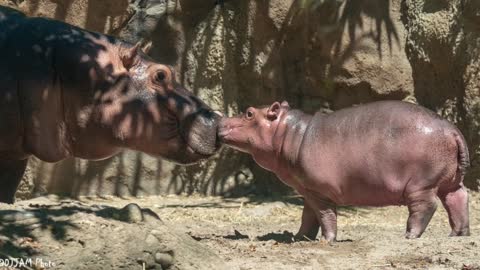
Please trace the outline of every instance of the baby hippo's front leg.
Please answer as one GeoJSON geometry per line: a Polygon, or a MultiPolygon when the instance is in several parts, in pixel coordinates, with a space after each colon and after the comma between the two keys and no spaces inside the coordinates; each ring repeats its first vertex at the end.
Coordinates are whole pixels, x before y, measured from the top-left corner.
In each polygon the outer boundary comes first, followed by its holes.
{"type": "Polygon", "coordinates": [[[298,232],[295,236],[296,241],[297,240],[314,240],[316,237],[318,233],[320,225],[314,210],[306,200],[304,200],[304,206],[302,214],[302,219],[300,228],[298,232]]]}
{"type": "Polygon", "coordinates": [[[311,195],[305,197],[308,202],[318,221],[320,225],[322,234],[322,238],[323,238],[329,242],[336,241],[337,227],[337,219],[336,204],[326,199],[316,197],[311,195]]]}

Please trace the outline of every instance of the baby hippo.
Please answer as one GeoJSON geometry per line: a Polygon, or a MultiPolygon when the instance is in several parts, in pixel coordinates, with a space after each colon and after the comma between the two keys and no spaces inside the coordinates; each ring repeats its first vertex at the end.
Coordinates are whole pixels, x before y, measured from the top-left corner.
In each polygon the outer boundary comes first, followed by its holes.
{"type": "Polygon", "coordinates": [[[469,154],[464,137],[456,127],[433,112],[414,104],[398,101],[381,101],[340,110],[330,114],[317,113],[312,116],[299,110],[290,109],[288,102],[274,102],[270,107],[249,108],[240,116],[222,119],[219,128],[219,137],[230,147],[251,154],[260,166],[275,173],[280,179],[304,197],[304,206],[301,225],[296,238],[315,239],[320,227],[323,239],[335,242],[337,231],[337,206],[373,206],[406,205],[409,211],[405,235],[408,239],[421,237],[436,209],[436,196],[440,199],[447,211],[451,228],[451,236],[469,236],[468,194],[462,182],[469,163],[469,154]]]}

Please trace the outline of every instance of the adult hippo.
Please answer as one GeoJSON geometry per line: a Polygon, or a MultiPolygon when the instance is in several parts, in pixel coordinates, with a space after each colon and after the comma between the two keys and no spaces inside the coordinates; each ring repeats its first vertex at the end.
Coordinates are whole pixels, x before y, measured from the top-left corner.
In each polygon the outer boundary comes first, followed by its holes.
{"type": "Polygon", "coordinates": [[[27,163],[27,159],[32,155],[46,162],[56,162],[71,156],[93,160],[107,158],[126,148],[140,151],[183,164],[193,163],[210,156],[220,147],[216,135],[219,116],[200,100],[176,82],[174,72],[170,67],[154,62],[136,45],[129,44],[109,36],[86,31],[58,21],[41,18],[28,18],[18,11],[0,6],[0,202],[14,203],[14,195],[27,163]]]}
{"type": "Polygon", "coordinates": [[[432,112],[420,106],[400,101],[381,101],[339,110],[330,114],[317,113],[312,116],[297,110],[291,110],[287,103],[273,103],[270,107],[248,108],[244,115],[222,119],[218,133],[226,144],[242,151],[250,153],[259,165],[273,172],[281,179],[304,196],[305,202],[298,238],[315,239],[320,226],[322,235],[328,241],[335,241],[337,232],[337,218],[336,207],[340,205],[367,206],[408,205],[409,214],[406,232],[406,238],[416,238],[422,235],[436,209],[436,196],[440,198],[448,213],[451,229],[451,236],[464,236],[469,234],[468,195],[463,185],[464,174],[469,164],[469,154],[464,137],[456,127],[432,112]]]}

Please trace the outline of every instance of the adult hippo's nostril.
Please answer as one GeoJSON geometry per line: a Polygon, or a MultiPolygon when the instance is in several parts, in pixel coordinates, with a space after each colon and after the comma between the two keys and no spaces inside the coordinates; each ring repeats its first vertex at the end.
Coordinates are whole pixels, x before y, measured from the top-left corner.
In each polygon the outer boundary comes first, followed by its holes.
{"type": "Polygon", "coordinates": [[[221,117],[217,114],[210,110],[202,109],[194,113],[189,115],[185,118],[180,127],[183,138],[190,148],[197,153],[203,155],[212,155],[219,149],[220,145],[217,135],[217,130],[221,117]]]}

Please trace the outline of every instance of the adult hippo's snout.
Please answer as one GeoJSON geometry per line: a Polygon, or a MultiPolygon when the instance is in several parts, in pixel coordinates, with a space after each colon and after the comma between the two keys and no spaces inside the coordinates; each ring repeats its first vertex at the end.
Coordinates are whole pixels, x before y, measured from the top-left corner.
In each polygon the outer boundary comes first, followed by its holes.
{"type": "Polygon", "coordinates": [[[221,145],[217,135],[218,126],[221,118],[220,114],[211,110],[202,108],[198,111],[187,116],[180,125],[180,132],[188,147],[196,153],[202,155],[209,156],[214,154],[219,149],[221,145]]]}

